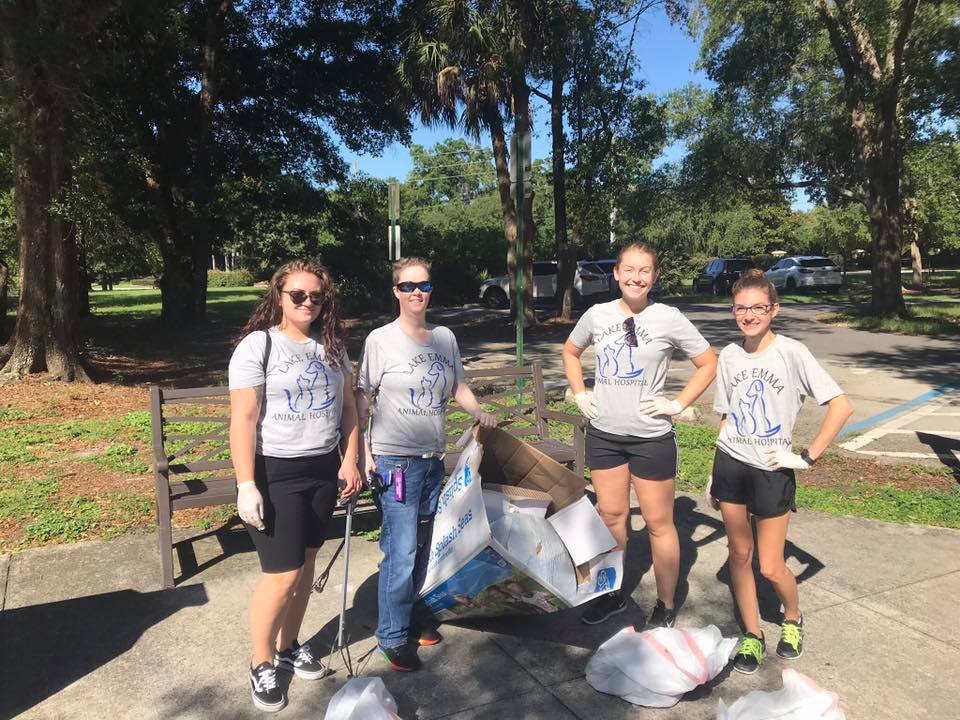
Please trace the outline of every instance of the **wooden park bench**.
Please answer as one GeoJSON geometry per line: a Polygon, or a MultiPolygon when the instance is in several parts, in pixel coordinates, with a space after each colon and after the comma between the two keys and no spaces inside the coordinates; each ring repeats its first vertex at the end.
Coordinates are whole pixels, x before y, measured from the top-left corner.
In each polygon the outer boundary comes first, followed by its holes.
{"type": "MultiPolygon", "coordinates": [[[[173,550],[189,550],[188,543],[175,548],[172,536],[172,516],[176,510],[231,505],[236,501],[235,479],[229,453],[229,389],[225,386],[173,389],[150,386],[150,397],[153,453],[162,585],[166,588],[174,587],[173,550]]],[[[583,475],[585,418],[551,410],[547,406],[541,366],[535,362],[526,366],[467,370],[466,378],[485,409],[498,417],[501,428],[529,443],[549,456],[583,475]],[[550,420],[573,425],[572,442],[566,442],[550,436],[550,420]]],[[[449,448],[474,421],[451,402],[447,411],[449,448]]],[[[455,449],[444,458],[447,472],[452,470],[459,455],[455,449]]],[[[357,505],[360,512],[373,510],[373,503],[368,500],[357,505]]]]}
{"type": "MultiPolygon", "coordinates": [[[[582,478],[585,464],[585,439],[586,417],[548,409],[541,364],[536,361],[528,365],[484,368],[465,370],[465,379],[486,411],[497,416],[499,428],[521,439],[554,460],[571,468],[582,478]],[[573,426],[570,442],[550,436],[550,421],[573,426]]],[[[453,445],[475,421],[451,401],[447,410],[448,451],[445,457],[445,469],[448,475],[453,469],[460,455],[453,445]]]]}

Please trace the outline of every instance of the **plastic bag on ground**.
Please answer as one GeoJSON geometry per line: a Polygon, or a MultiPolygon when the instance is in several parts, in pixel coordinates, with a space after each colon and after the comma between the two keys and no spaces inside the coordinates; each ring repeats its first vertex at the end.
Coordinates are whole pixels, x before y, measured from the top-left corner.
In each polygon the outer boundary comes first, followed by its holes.
{"type": "Polygon", "coordinates": [[[331,699],[328,705],[324,720],[401,720],[397,714],[397,704],[380,677],[351,678],[331,699]]]}
{"type": "Polygon", "coordinates": [[[753,691],[741,697],[728,708],[720,699],[716,716],[717,720],[845,720],[845,716],[839,705],[839,699],[836,694],[822,688],[810,678],[788,667],[782,671],[783,688],[775,692],[753,691]]]}
{"type": "Polygon", "coordinates": [[[682,695],[713,679],[728,663],[730,654],[737,643],[737,638],[724,638],[715,625],[699,629],[658,628],[638,633],[631,627],[623,629],[600,646],[586,666],[586,678],[589,684],[600,692],[618,696],[634,704],[650,707],[670,707],[676,704],[682,695]]]}

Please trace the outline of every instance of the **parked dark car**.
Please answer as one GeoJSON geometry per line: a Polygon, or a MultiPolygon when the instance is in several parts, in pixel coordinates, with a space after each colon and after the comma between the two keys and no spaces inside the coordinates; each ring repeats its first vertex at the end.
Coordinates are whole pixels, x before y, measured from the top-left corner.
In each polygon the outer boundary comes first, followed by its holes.
{"type": "Polygon", "coordinates": [[[692,285],[694,291],[708,291],[715,295],[725,295],[729,294],[733,284],[743,271],[757,266],[750,258],[715,258],[708,262],[704,270],[693,278],[692,285]]]}

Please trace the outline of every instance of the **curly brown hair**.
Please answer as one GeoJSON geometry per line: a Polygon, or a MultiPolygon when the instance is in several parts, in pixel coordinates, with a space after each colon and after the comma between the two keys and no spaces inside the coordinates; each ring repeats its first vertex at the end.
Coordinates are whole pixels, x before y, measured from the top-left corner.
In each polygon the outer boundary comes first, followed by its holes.
{"type": "Polygon", "coordinates": [[[252,332],[266,330],[280,324],[282,316],[281,292],[287,279],[291,274],[303,272],[315,275],[320,281],[319,291],[323,294],[323,299],[319,305],[320,313],[311,325],[311,334],[324,348],[327,362],[334,367],[338,366],[345,351],[344,328],[337,301],[334,283],[328,269],[317,259],[306,259],[288,262],[276,270],[270,282],[269,289],[257,305],[236,341],[237,342],[252,332]]]}

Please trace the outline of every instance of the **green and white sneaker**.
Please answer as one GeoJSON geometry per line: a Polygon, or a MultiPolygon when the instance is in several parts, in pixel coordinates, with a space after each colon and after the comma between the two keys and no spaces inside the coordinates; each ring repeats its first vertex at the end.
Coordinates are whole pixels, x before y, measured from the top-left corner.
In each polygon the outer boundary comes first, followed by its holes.
{"type": "Polygon", "coordinates": [[[748,632],[743,637],[734,659],[734,669],[745,674],[752,674],[757,671],[762,662],[765,651],[765,641],[762,635],[759,638],[753,634],[748,632]]]}
{"type": "Polygon", "coordinates": [[[803,622],[802,618],[798,621],[784,619],[781,625],[781,638],[776,649],[776,654],[782,658],[790,660],[799,658],[803,652],[803,622]]]}

